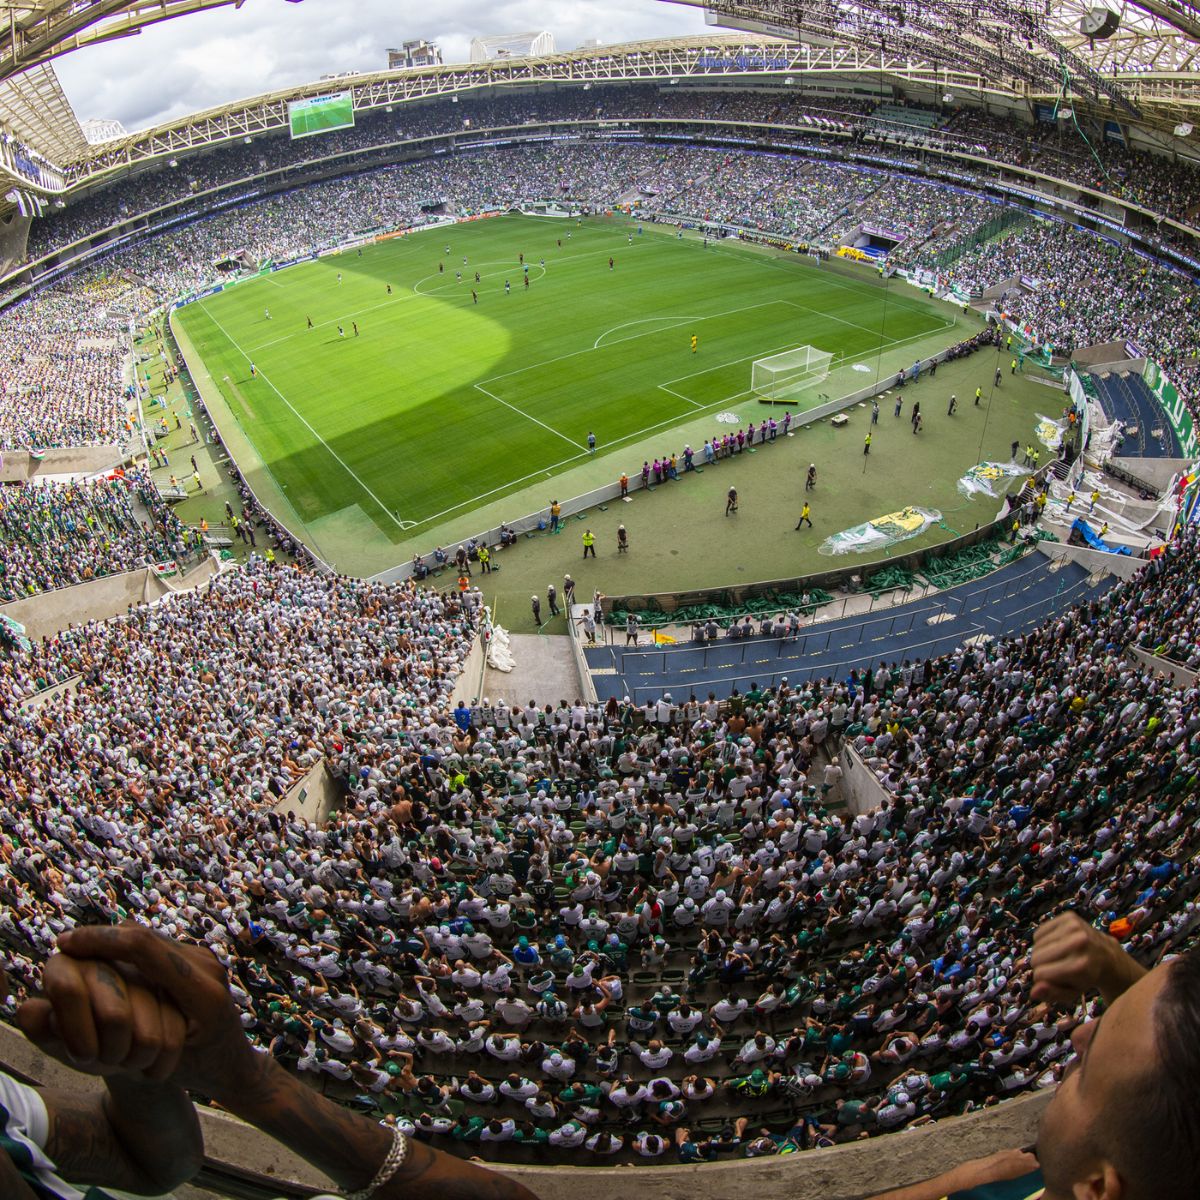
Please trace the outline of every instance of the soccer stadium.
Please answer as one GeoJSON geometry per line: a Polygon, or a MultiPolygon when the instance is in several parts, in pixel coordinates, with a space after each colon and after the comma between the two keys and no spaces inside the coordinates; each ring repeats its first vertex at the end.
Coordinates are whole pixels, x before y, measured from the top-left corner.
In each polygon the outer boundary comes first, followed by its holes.
{"type": "Polygon", "coordinates": [[[437,1197],[782,1196],[831,1200],[1193,1200],[1200,1195],[1200,441],[1200,12],[1187,1],[640,2],[693,33],[558,51],[550,33],[475,29],[470,62],[449,63],[425,40],[386,53],[396,62],[267,92],[247,58],[239,99],[132,131],[80,122],[58,71],[144,31],[251,20],[266,0],[29,0],[0,7],[0,823],[0,1196],[13,1200],[437,1197]]]}

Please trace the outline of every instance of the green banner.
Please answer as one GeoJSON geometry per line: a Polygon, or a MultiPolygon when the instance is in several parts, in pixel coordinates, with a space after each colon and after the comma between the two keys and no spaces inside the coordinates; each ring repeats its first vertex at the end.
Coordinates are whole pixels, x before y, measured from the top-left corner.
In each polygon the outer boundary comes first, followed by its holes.
{"type": "Polygon", "coordinates": [[[1147,384],[1157,397],[1174,431],[1180,446],[1182,455],[1187,458],[1194,458],[1200,455],[1200,446],[1191,414],[1175,386],[1154,360],[1147,359],[1143,377],[1147,384]]]}

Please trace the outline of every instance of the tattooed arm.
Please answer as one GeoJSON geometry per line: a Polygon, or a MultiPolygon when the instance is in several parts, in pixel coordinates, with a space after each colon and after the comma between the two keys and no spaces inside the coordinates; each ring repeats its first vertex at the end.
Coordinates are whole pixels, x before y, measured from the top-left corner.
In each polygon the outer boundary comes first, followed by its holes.
{"type": "Polygon", "coordinates": [[[47,1109],[48,1133],[44,1149],[62,1179],[78,1185],[98,1185],[140,1194],[159,1195],[192,1177],[203,1163],[203,1140],[194,1107],[181,1087],[162,1081],[180,1056],[185,1029],[182,1017],[149,990],[108,963],[78,962],[60,955],[48,962],[43,979],[44,995],[21,1006],[17,1020],[28,1037],[45,1051],[74,1069],[104,1077],[107,1090],[91,1092],[56,1089],[37,1089],[47,1109]]]}
{"type": "MultiPolygon", "coordinates": [[[[174,943],[139,925],[128,923],[113,927],[78,928],[60,936],[60,950],[69,958],[109,964],[134,973],[170,1001],[162,1007],[176,1011],[187,1030],[173,1065],[160,1064],[155,1077],[205,1095],[274,1138],[327,1174],[346,1192],[369,1185],[392,1147],[392,1131],[321,1096],[266,1055],[253,1050],[241,1027],[223,969],[208,949],[174,943]]],[[[536,1200],[528,1189],[502,1175],[432,1149],[410,1138],[405,1162],[390,1182],[374,1194],[381,1200],[536,1200]]]]}
{"type": "Polygon", "coordinates": [[[170,1085],[142,1084],[117,1075],[107,1080],[107,1091],[89,1094],[49,1089],[38,1089],[49,1113],[49,1133],[44,1152],[54,1163],[61,1178],[78,1186],[93,1185],[144,1195],[160,1195],[193,1177],[203,1163],[203,1143],[194,1107],[182,1089],[170,1085]]]}

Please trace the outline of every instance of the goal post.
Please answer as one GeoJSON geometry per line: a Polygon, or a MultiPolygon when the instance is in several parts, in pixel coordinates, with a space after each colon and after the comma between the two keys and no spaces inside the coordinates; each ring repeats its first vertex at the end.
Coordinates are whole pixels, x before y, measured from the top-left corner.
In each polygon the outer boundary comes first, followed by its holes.
{"type": "Polygon", "coordinates": [[[752,365],[751,392],[764,401],[781,402],[798,399],[804,391],[825,380],[828,376],[833,354],[810,345],[803,346],[755,360],[752,365]]]}

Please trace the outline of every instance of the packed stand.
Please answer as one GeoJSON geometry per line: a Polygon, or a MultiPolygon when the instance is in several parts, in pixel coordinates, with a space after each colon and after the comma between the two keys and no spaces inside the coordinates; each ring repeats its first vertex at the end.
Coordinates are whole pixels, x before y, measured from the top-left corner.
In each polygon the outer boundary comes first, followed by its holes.
{"type": "Polygon", "coordinates": [[[559,1162],[568,1150],[602,1161],[776,1154],[883,1133],[1056,1082],[1069,1055],[1071,1022],[1028,1000],[1028,936],[1044,914],[1069,906],[1121,929],[1142,954],[1177,943],[1196,918],[1198,706],[1121,659],[1139,620],[1152,625],[1158,588],[1195,576],[1196,546],[1189,539],[1145,575],[1036,634],[935,660],[715,701],[449,705],[448,695],[477,623],[479,598],[311,575],[256,561],[196,592],[8,657],[0,681],[8,723],[1,818],[12,849],[1,882],[8,975],[28,989],[60,929],[132,913],[167,933],[203,940],[229,965],[247,1036],[324,1088],[425,1138],[493,1157],[528,1153],[483,1143],[517,1143],[559,1162]],[[843,737],[871,759],[894,797],[876,812],[853,817],[828,806],[843,737]],[[345,795],[328,823],[306,823],[278,803],[324,757],[345,795]],[[25,715],[20,702],[75,673],[82,683],[25,715]]]}
{"type": "Polygon", "coordinates": [[[196,549],[196,537],[174,517],[146,469],[141,468],[88,482],[46,483],[38,482],[0,485],[0,598],[5,602],[115,574],[153,565],[185,561],[196,549]]]}
{"type": "Polygon", "coordinates": [[[0,359],[5,363],[0,375],[0,449],[41,449],[70,445],[123,443],[129,432],[124,389],[124,368],[129,356],[128,317],[109,308],[116,296],[129,294],[127,285],[110,286],[106,272],[94,272],[59,284],[18,305],[0,311],[0,359]]]}
{"type": "MultiPolygon", "coordinates": [[[[360,115],[355,128],[294,142],[281,133],[230,145],[198,158],[186,159],[119,182],[35,223],[27,253],[31,260],[134,215],[269,171],[299,168],[313,159],[365,151],[413,138],[551,121],[636,119],[742,121],[805,129],[808,133],[849,132],[859,139],[871,129],[872,103],[849,99],[746,91],[726,94],[682,88],[633,85],[561,89],[541,94],[478,99],[466,94],[457,105],[442,101],[407,103],[391,113],[377,111],[360,115]]],[[[964,152],[1035,169],[1136,201],[1175,218],[1186,220],[1200,201],[1196,169],[1188,165],[1103,142],[1100,163],[1073,132],[1066,147],[1050,127],[1018,123],[963,108],[947,119],[935,139],[947,152],[964,152]]],[[[911,166],[914,155],[890,146],[887,153],[911,166]]],[[[207,202],[197,197],[189,207],[201,212],[207,202]]]]}
{"type": "Polygon", "coordinates": [[[969,287],[986,288],[1011,278],[1026,278],[1035,284],[1032,290],[1014,285],[1002,299],[1002,306],[1014,319],[1031,326],[1039,341],[1067,355],[1077,347],[1130,339],[1159,363],[1192,406],[1200,392],[1200,360],[1195,349],[1200,343],[1200,314],[1195,303],[1195,290],[1187,279],[1116,245],[1058,222],[1040,221],[1026,226],[997,241],[986,243],[958,259],[942,277],[969,287]]]}

